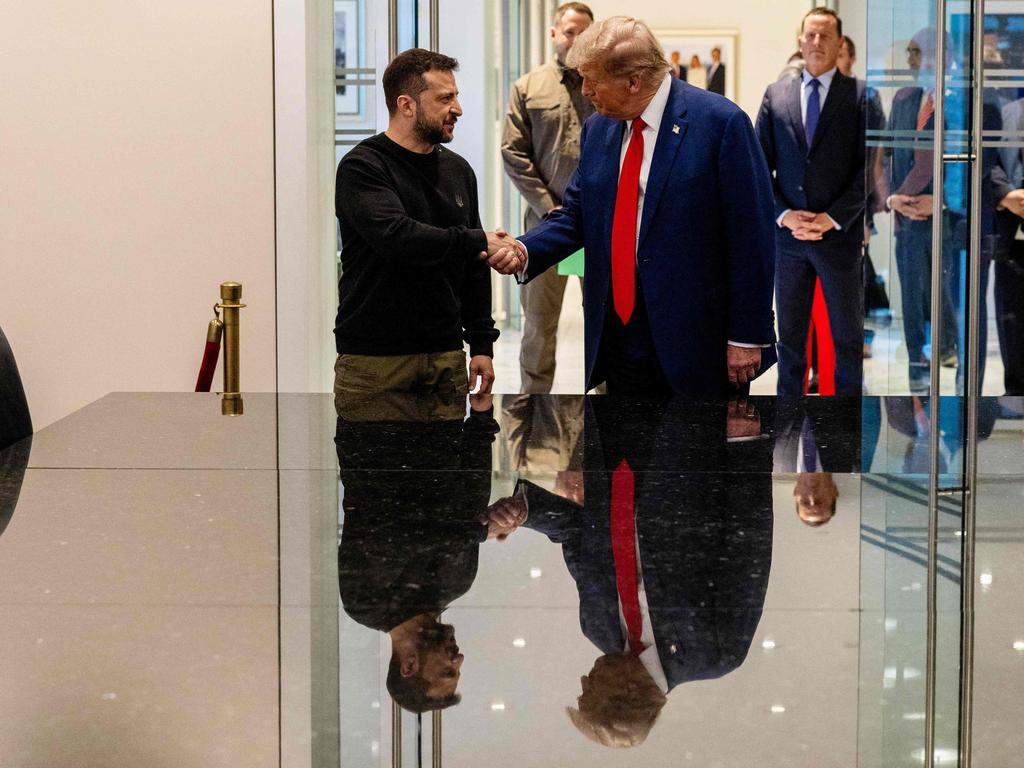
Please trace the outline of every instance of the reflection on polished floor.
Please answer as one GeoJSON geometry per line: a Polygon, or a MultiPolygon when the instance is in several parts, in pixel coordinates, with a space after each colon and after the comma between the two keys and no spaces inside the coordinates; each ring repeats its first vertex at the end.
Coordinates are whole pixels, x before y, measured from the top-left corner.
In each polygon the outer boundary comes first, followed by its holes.
{"type": "MultiPolygon", "coordinates": [[[[326,395],[246,395],[244,418],[223,418],[215,395],[119,394],[108,396],[0,455],[0,622],[3,644],[0,744],[3,766],[347,766],[422,765],[609,766],[921,766],[926,713],[927,398],[784,399],[754,397],[746,403],[625,402],[602,396],[502,396],[465,402],[423,397],[335,402],[326,395]],[[394,708],[389,689],[411,710],[394,708]]],[[[1007,403],[992,398],[979,411],[980,460],[972,729],[975,766],[1014,766],[1021,750],[1024,614],[1020,602],[1024,488],[1024,426],[1007,403]]],[[[937,765],[957,765],[960,706],[962,498],[947,494],[940,505],[935,726],[937,765]]],[[[942,471],[954,483],[962,460],[959,400],[943,398],[942,471]]]]}

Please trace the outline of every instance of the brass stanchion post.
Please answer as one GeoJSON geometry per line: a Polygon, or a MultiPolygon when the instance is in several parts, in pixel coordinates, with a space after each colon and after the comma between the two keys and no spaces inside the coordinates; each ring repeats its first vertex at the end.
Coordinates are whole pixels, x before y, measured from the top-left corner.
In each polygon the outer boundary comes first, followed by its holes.
{"type": "Polygon", "coordinates": [[[240,330],[239,326],[240,310],[246,305],[241,303],[242,287],[238,282],[223,282],[220,287],[221,304],[224,314],[224,380],[222,402],[222,414],[235,416],[244,414],[240,383],[240,330]]]}

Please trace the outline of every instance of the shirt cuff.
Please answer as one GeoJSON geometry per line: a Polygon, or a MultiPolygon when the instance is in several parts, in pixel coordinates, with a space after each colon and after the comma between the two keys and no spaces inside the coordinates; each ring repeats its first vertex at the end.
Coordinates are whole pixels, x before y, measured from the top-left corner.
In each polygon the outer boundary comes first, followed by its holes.
{"type": "Polygon", "coordinates": [[[529,254],[527,248],[521,239],[516,239],[522,246],[526,259],[520,270],[515,275],[517,282],[521,284],[527,282],[527,273],[529,258],[529,254]]]}
{"type": "Polygon", "coordinates": [[[779,228],[783,228],[784,226],[783,221],[785,217],[792,209],[786,209],[781,215],[776,218],[776,223],[779,228]]]}
{"type": "Polygon", "coordinates": [[[737,347],[742,348],[767,348],[773,346],[770,344],[765,344],[743,343],[732,341],[727,341],[728,345],[737,347]]]}
{"type": "Polygon", "coordinates": [[[842,227],[830,216],[826,214],[827,218],[832,222],[833,226],[837,231],[841,231],[842,227]]]}

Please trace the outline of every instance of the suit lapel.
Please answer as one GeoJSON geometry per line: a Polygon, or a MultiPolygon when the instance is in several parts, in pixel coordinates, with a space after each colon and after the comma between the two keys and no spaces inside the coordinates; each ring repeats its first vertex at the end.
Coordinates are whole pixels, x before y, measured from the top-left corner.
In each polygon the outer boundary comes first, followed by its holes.
{"type": "Polygon", "coordinates": [[[793,127],[794,134],[802,150],[806,153],[808,149],[801,104],[802,76],[793,78],[787,90],[787,103],[790,122],[793,127]]]}
{"type": "Polygon", "coordinates": [[[837,114],[843,111],[849,88],[854,82],[851,78],[847,78],[837,71],[830,86],[828,96],[825,101],[810,151],[814,150],[822,140],[822,136],[827,132],[829,126],[834,120],[837,114]]]}
{"type": "Polygon", "coordinates": [[[602,151],[605,158],[596,188],[606,192],[605,199],[600,201],[599,209],[603,219],[602,223],[604,235],[602,242],[611,243],[611,238],[617,192],[622,140],[626,124],[620,120],[609,120],[604,139],[602,151]]]}
{"type": "Polygon", "coordinates": [[[684,140],[688,125],[685,116],[687,111],[683,94],[685,88],[680,81],[673,81],[669,96],[659,129],[644,197],[643,212],[637,249],[642,246],[670,175],[675,158],[684,140]]]}

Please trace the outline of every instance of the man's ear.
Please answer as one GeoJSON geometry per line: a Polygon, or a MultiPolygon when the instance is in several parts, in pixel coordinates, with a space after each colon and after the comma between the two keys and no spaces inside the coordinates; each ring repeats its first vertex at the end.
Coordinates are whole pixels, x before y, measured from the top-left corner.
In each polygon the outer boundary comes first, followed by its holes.
{"type": "Polygon", "coordinates": [[[412,653],[402,660],[400,667],[400,673],[403,678],[412,677],[418,673],[420,667],[417,653],[412,653]]]}
{"type": "Polygon", "coordinates": [[[639,93],[642,86],[642,80],[640,75],[635,75],[630,75],[628,86],[629,93],[634,95],[639,93]]]}
{"type": "Polygon", "coordinates": [[[397,111],[401,114],[407,117],[411,117],[415,116],[416,104],[415,100],[411,97],[407,95],[399,95],[396,101],[397,111]]]}
{"type": "Polygon", "coordinates": [[[553,40],[555,39],[556,33],[556,28],[553,26],[549,28],[549,38],[553,40]]]}

